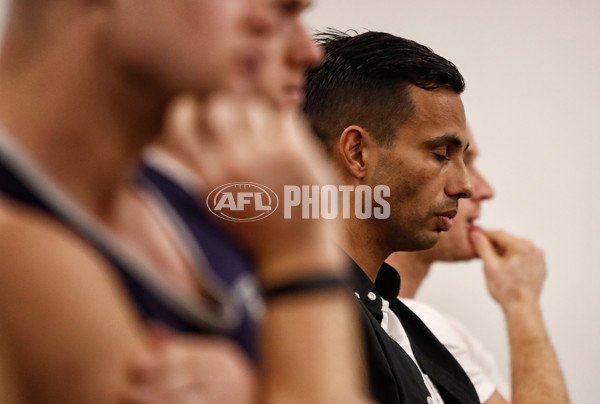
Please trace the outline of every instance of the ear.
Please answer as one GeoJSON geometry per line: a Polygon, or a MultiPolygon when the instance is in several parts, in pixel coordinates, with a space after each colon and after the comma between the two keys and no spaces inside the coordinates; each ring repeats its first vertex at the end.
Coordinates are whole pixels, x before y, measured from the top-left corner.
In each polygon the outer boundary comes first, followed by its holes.
{"type": "Polygon", "coordinates": [[[376,153],[374,153],[376,146],[374,140],[368,131],[361,127],[356,125],[351,125],[344,130],[339,141],[339,148],[340,158],[343,165],[347,170],[349,174],[358,179],[364,179],[367,173],[367,169],[373,162],[376,153]]]}

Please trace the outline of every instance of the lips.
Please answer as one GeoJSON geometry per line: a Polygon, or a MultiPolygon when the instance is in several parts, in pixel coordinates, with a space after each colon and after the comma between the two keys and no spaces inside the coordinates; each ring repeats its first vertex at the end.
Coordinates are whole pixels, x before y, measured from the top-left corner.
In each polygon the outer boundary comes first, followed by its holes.
{"type": "Polygon", "coordinates": [[[456,216],[457,212],[456,210],[452,210],[440,213],[439,213],[434,216],[436,216],[437,226],[439,230],[444,231],[449,231],[452,226],[452,222],[454,217],[456,216]]]}
{"type": "Polygon", "coordinates": [[[449,219],[453,219],[457,214],[457,210],[453,209],[448,211],[436,214],[436,216],[445,216],[451,218],[449,219]]]}

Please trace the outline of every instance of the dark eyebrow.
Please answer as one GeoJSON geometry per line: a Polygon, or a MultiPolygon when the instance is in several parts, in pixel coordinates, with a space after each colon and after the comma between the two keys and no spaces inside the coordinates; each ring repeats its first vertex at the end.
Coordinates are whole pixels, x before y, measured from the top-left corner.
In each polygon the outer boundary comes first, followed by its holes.
{"type": "MultiPolygon", "coordinates": [[[[430,148],[435,148],[443,146],[451,146],[459,149],[463,147],[462,141],[455,135],[446,134],[427,141],[425,143],[426,146],[430,148]]],[[[469,147],[470,143],[467,143],[464,149],[466,151],[469,147]]]]}

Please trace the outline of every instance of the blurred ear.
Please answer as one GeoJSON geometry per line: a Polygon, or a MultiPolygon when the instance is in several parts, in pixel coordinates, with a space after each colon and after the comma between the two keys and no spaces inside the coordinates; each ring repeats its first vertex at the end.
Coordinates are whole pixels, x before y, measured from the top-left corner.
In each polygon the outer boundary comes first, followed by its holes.
{"type": "Polygon", "coordinates": [[[353,177],[357,179],[364,179],[367,172],[368,167],[373,164],[375,159],[377,146],[374,140],[368,131],[361,127],[356,125],[351,125],[344,130],[339,141],[339,149],[341,161],[347,172],[353,177]]]}

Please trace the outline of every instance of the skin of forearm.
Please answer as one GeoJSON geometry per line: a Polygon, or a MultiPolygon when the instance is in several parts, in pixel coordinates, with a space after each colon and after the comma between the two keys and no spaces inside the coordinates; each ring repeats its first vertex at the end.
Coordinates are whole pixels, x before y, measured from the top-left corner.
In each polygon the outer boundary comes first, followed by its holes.
{"type": "Polygon", "coordinates": [[[21,382],[17,379],[14,365],[11,360],[10,352],[8,348],[6,339],[3,335],[2,325],[0,325],[0,403],[9,403],[18,404],[23,402],[19,389],[21,382]]]}
{"type": "Polygon", "coordinates": [[[358,319],[353,302],[348,292],[340,290],[324,290],[319,292],[312,292],[278,297],[268,302],[266,319],[262,331],[262,393],[261,402],[270,404],[281,403],[291,404],[300,403],[326,404],[333,403],[364,403],[366,387],[359,373],[362,368],[359,345],[358,319]]]}
{"type": "Polygon", "coordinates": [[[509,337],[511,357],[512,404],[546,404],[553,403],[557,404],[570,403],[565,382],[559,366],[558,361],[544,324],[541,310],[537,302],[529,302],[502,308],[505,314],[509,337]]]}

